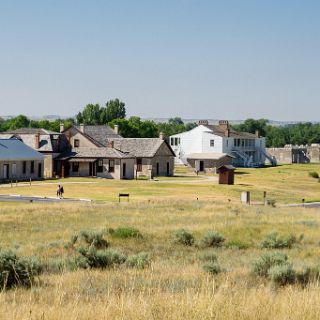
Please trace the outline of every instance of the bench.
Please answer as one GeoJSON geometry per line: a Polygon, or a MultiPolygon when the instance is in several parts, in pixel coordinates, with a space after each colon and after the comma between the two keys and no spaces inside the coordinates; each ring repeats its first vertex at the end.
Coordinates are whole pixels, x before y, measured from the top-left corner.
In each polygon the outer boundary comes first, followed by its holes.
{"type": "Polygon", "coordinates": [[[119,193],[119,197],[118,195],[119,199],[119,202],[121,202],[121,198],[124,197],[126,197],[128,200],[129,203],[129,194],[127,193],[119,193]]]}

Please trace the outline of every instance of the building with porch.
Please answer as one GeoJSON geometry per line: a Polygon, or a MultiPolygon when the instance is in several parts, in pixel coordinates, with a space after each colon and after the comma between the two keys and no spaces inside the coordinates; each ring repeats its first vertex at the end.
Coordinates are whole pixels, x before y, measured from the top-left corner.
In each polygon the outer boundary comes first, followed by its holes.
{"type": "Polygon", "coordinates": [[[206,119],[199,122],[197,127],[189,131],[170,136],[170,145],[175,153],[176,155],[176,163],[182,163],[188,165],[188,156],[190,159],[190,154],[207,154],[212,153],[221,155],[226,154],[230,155],[233,159],[232,164],[239,167],[262,167],[265,163],[266,159],[270,161],[274,166],[276,160],[267,154],[265,146],[265,138],[260,136],[258,130],[255,134],[244,132],[237,132],[231,128],[228,121],[224,120],[219,121],[219,125],[210,125],[206,119]]]}
{"type": "Polygon", "coordinates": [[[17,139],[0,139],[0,181],[8,181],[36,179],[43,179],[44,173],[44,156],[40,153],[34,150],[19,140],[17,139]]]}

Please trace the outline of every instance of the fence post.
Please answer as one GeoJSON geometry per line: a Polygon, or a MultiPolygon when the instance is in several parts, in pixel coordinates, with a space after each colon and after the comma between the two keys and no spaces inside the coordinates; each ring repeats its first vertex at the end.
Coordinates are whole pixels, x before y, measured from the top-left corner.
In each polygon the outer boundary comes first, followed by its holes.
{"type": "Polygon", "coordinates": [[[32,180],[30,176],[30,187],[31,185],[32,180]]]}

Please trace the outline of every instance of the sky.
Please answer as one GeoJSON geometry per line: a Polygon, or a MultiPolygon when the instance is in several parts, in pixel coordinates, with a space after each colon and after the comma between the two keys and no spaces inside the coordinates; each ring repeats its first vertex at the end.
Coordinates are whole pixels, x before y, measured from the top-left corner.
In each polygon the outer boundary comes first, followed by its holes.
{"type": "Polygon", "coordinates": [[[177,116],[194,119],[229,119],[264,118],[276,120],[307,121],[320,121],[320,1],[316,0],[115,0],[20,0],[0,0],[0,115],[18,115],[37,116],[48,115],[73,116],[89,103],[98,103],[102,105],[110,99],[118,98],[125,102],[128,116],[136,115],[145,118],[165,118],[177,116]]]}

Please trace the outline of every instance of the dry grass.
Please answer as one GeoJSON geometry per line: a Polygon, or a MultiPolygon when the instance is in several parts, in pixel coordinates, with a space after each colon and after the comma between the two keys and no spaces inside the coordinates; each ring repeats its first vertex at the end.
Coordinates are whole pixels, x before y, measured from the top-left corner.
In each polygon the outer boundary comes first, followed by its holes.
{"type": "MultiPolygon", "coordinates": [[[[320,265],[319,248],[319,230],[320,222],[319,209],[249,206],[242,206],[234,199],[229,203],[224,192],[229,187],[213,185],[168,183],[171,189],[166,191],[165,182],[150,188],[152,181],[127,181],[119,182],[99,181],[94,187],[77,184],[66,187],[72,192],[93,194],[100,189],[101,197],[107,200],[106,190],[114,192],[129,185],[137,190],[133,201],[120,203],[110,202],[99,204],[74,205],[66,204],[0,204],[0,243],[2,248],[14,248],[19,255],[36,256],[47,265],[57,259],[65,259],[75,254],[64,246],[72,236],[82,230],[100,230],[128,226],[139,229],[144,238],[126,239],[107,237],[111,247],[129,255],[143,251],[151,254],[152,262],[149,268],[142,270],[131,269],[124,267],[108,270],[84,270],[56,272],[46,271],[31,289],[19,289],[0,292],[0,319],[318,319],[320,312],[320,292],[318,283],[312,283],[305,288],[295,285],[276,289],[266,280],[258,278],[251,273],[253,260],[266,251],[260,248],[260,241],[273,230],[284,236],[292,233],[302,240],[291,249],[283,249],[296,269],[306,265],[320,265]],[[198,241],[209,230],[216,230],[225,236],[226,242],[235,241],[245,243],[248,248],[243,250],[233,248],[202,249],[173,244],[172,233],[180,227],[192,231],[198,241]],[[202,270],[201,254],[212,251],[217,255],[219,264],[225,271],[215,276],[210,276],[202,270]],[[201,192],[200,202],[193,199],[195,192],[201,192]],[[212,190],[220,189],[219,197],[211,196],[212,190]],[[148,201],[146,194],[153,200],[148,201]]],[[[238,185],[231,187],[231,194],[244,183],[255,185],[263,190],[270,188],[270,184],[286,186],[288,195],[281,197],[282,191],[275,191],[281,199],[297,199],[304,192],[317,197],[319,184],[309,177],[305,166],[263,169],[252,174],[250,169],[243,170],[250,173],[237,176],[238,185]],[[269,170],[281,170],[271,175],[269,170]],[[303,185],[298,191],[297,184],[303,185]],[[284,176],[287,183],[281,182],[284,176]]],[[[49,192],[53,186],[31,187],[42,193],[49,192]]],[[[19,188],[27,192],[30,188],[19,188]]]]}

